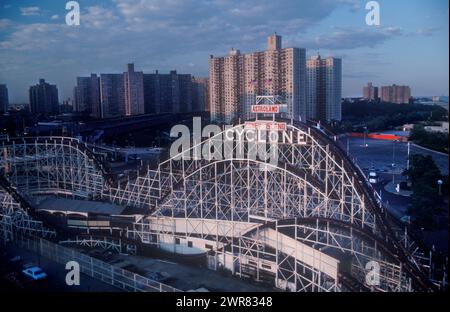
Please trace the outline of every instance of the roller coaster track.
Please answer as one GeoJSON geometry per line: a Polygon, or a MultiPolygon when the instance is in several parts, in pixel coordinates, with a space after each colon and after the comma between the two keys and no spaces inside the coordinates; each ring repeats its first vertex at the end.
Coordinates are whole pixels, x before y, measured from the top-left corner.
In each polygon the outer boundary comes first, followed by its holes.
{"type": "MultiPolygon", "coordinates": [[[[417,290],[423,291],[436,290],[435,286],[413,261],[413,258],[407,249],[397,240],[394,232],[390,225],[393,222],[381,207],[367,183],[366,178],[360,169],[356,166],[336,143],[325,133],[318,129],[311,123],[303,123],[295,122],[292,126],[311,135],[322,147],[327,146],[327,158],[330,154],[334,160],[342,163],[344,172],[357,180],[352,185],[366,206],[369,212],[375,216],[376,227],[364,227],[365,219],[361,219],[361,227],[339,219],[313,217],[297,219],[296,224],[310,224],[325,223],[330,224],[337,228],[349,230],[368,241],[376,243],[385,256],[401,264],[402,269],[406,271],[412,279],[417,290]],[[376,229],[381,235],[375,233],[376,229]]],[[[149,170],[145,176],[149,179],[147,188],[150,193],[153,187],[159,187],[159,197],[155,205],[150,204],[143,214],[150,215],[158,211],[165,203],[171,199],[173,193],[182,191],[185,183],[198,169],[216,167],[216,171],[211,171],[210,174],[218,174],[217,166],[221,162],[215,161],[206,161],[202,160],[197,163],[191,163],[192,167],[188,170],[184,171],[184,162],[182,171],[173,170],[163,178],[171,182],[164,184],[161,176],[166,174],[162,165],[159,166],[158,175],[151,177],[149,170]]],[[[43,137],[41,138],[23,138],[16,140],[21,144],[34,144],[47,141],[65,143],[73,147],[86,158],[93,162],[96,168],[104,178],[102,197],[105,190],[111,187],[116,187],[115,182],[107,165],[99,160],[95,153],[84,144],[75,139],[67,138],[43,137]]],[[[312,186],[314,191],[321,192],[324,188],[324,182],[305,170],[283,161],[279,161],[274,167],[288,172],[293,178],[297,178],[312,186]]],[[[11,184],[3,174],[0,178],[0,184],[24,209],[28,214],[37,220],[41,219],[26,200],[11,184]]],[[[351,276],[343,276],[342,281],[348,283],[347,287],[355,289],[364,289],[362,285],[358,286],[353,280],[351,276]]],[[[267,221],[259,226],[255,231],[274,226],[275,222],[267,221]]],[[[137,205],[142,198],[147,198],[149,194],[140,194],[135,194],[137,205]]],[[[336,194],[327,194],[331,200],[339,200],[336,194]]],[[[276,222],[282,224],[292,222],[287,219],[281,219],[276,222]]],[[[161,164],[167,165],[172,164],[170,159],[161,164]]],[[[238,162],[243,160],[230,159],[229,162],[238,162]]],[[[248,235],[255,234],[249,231],[248,235]]],[[[120,186],[116,186],[120,192],[120,186]]],[[[131,193],[134,188],[130,187],[131,193]]],[[[235,208],[231,206],[227,209],[235,208]]]]}
{"type": "MultiPolygon", "coordinates": [[[[363,194],[368,208],[376,217],[378,227],[384,239],[377,238],[375,234],[366,230],[362,231],[355,231],[359,234],[376,241],[392,259],[401,263],[403,269],[408,272],[420,290],[425,291],[432,290],[436,290],[436,287],[416,265],[412,263],[413,259],[409,252],[396,238],[395,234],[390,226],[393,221],[386,216],[386,211],[382,211],[380,205],[372,192],[370,192],[366,179],[360,168],[356,166],[337,144],[327,134],[316,128],[314,124],[310,122],[303,124],[298,122],[294,122],[294,126],[306,132],[310,131],[311,135],[324,146],[329,146],[330,152],[337,160],[341,160],[345,170],[353,176],[356,180],[355,187],[360,194],[363,194]]],[[[184,177],[176,182],[171,190],[163,191],[159,202],[164,202],[173,190],[179,189],[184,184],[184,177]]],[[[305,174],[292,165],[281,162],[279,162],[278,167],[285,168],[289,171],[299,176],[305,174]]],[[[346,224],[335,220],[328,220],[334,224],[346,227],[346,224]]],[[[320,188],[320,181],[309,176],[313,183],[320,188]]],[[[287,119],[283,121],[289,122],[287,119]]]]}
{"type": "MultiPolygon", "coordinates": [[[[377,218],[380,220],[379,224],[386,238],[392,246],[393,250],[398,257],[404,267],[421,287],[424,291],[431,290],[437,290],[436,286],[418,269],[415,265],[411,264],[412,257],[402,244],[398,242],[392,229],[388,224],[394,221],[386,218],[386,217],[377,206],[377,201],[373,193],[368,191],[368,187],[363,187],[362,183],[357,183],[356,186],[362,193],[366,195],[372,211],[376,214],[377,218]]],[[[347,167],[348,171],[353,173],[359,181],[366,183],[366,179],[359,167],[357,167],[340,147],[326,134],[315,127],[312,122],[308,122],[311,130],[316,136],[316,138],[322,139],[324,143],[329,145],[333,150],[334,154],[340,158],[346,160],[342,163],[347,167]]]]}

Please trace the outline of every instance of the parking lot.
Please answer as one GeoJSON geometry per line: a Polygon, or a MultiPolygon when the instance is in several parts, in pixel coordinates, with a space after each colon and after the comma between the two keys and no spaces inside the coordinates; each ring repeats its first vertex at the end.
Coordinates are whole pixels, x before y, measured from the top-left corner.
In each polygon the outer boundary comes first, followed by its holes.
{"type": "MultiPolygon", "coordinates": [[[[111,251],[100,249],[77,249],[80,251],[109,264],[176,288],[185,291],[218,291],[233,292],[237,291],[248,292],[258,292],[274,290],[272,286],[263,284],[234,277],[226,273],[210,270],[204,267],[174,262],[169,260],[121,254],[111,251]]],[[[67,271],[64,265],[43,257],[19,247],[9,245],[2,248],[0,256],[0,290],[11,292],[93,292],[116,292],[121,290],[84,274],[80,275],[80,285],[68,286],[65,281],[67,271]],[[22,273],[23,267],[32,265],[40,268],[48,275],[45,279],[37,281],[33,280],[22,273]]]]}
{"type": "MultiPolygon", "coordinates": [[[[408,151],[407,142],[402,142],[368,139],[364,140],[363,138],[348,138],[349,155],[361,168],[365,173],[373,167],[380,172],[388,172],[392,173],[392,165],[394,162],[394,173],[400,174],[407,166],[408,151]]],[[[449,159],[448,155],[428,150],[411,144],[410,150],[410,154],[430,155],[433,159],[440,170],[442,174],[448,175],[449,171],[449,159]]],[[[342,138],[339,143],[345,151],[347,148],[347,138],[342,138]]]]}
{"type": "MultiPolygon", "coordinates": [[[[363,171],[367,175],[373,169],[377,172],[380,182],[373,186],[377,192],[381,195],[386,208],[398,219],[407,214],[407,209],[410,202],[410,198],[392,193],[386,191],[385,185],[393,181],[397,183],[406,179],[401,173],[406,169],[407,163],[408,147],[406,142],[397,142],[380,140],[357,138],[349,138],[347,143],[347,138],[343,138],[339,142],[342,148],[346,151],[348,147],[350,157],[363,171]],[[393,162],[395,166],[392,166],[393,162]]],[[[422,232],[423,238],[426,244],[430,247],[434,246],[436,250],[448,253],[448,244],[449,240],[448,231],[448,217],[444,215],[439,221],[440,227],[438,230],[429,232],[425,231],[422,232]]],[[[430,155],[433,159],[443,175],[449,175],[449,156],[444,154],[425,149],[411,144],[410,149],[410,154],[430,155]]]]}
{"type": "Polygon", "coordinates": [[[63,264],[58,263],[46,258],[41,257],[24,249],[9,245],[7,246],[2,245],[0,255],[0,289],[4,291],[21,292],[19,291],[34,292],[69,292],[84,291],[88,292],[95,291],[103,291],[114,292],[119,290],[112,286],[92,278],[83,274],[80,275],[80,286],[75,285],[71,286],[66,284],[65,279],[68,272],[63,264]],[[22,272],[24,265],[32,265],[36,265],[41,268],[48,275],[44,280],[35,281],[25,276],[22,272]],[[15,261],[10,260],[14,258],[19,259],[15,261]]]}
{"type": "Polygon", "coordinates": [[[251,292],[274,291],[272,286],[238,278],[218,271],[210,270],[206,268],[162,258],[155,258],[139,256],[119,254],[110,251],[98,250],[85,251],[91,256],[97,258],[110,264],[171,286],[184,291],[192,291],[200,289],[204,291],[245,292],[251,292]]]}

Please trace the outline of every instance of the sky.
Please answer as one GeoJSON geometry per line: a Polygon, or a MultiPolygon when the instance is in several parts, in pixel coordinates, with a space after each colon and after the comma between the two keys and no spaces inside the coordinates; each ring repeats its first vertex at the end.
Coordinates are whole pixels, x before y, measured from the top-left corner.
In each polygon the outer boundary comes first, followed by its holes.
{"type": "Polygon", "coordinates": [[[56,0],[0,0],[0,84],[7,84],[11,103],[28,103],[28,88],[42,78],[58,87],[61,102],[71,96],[77,77],[97,73],[117,73],[125,71],[126,64],[134,61],[136,70],[147,72],[176,70],[180,73],[190,73],[196,76],[208,76],[208,55],[225,56],[232,47],[248,52],[266,50],[266,37],[275,32],[283,37],[283,47],[299,47],[307,49],[307,56],[318,54],[342,58],[343,74],[343,96],[361,96],[363,85],[370,81],[378,86],[391,84],[410,85],[414,96],[449,95],[449,13],[448,0],[380,0],[380,26],[366,25],[366,0],[103,0],[79,0],[81,19],[80,26],[70,26],[65,23],[66,1],[56,0]]]}

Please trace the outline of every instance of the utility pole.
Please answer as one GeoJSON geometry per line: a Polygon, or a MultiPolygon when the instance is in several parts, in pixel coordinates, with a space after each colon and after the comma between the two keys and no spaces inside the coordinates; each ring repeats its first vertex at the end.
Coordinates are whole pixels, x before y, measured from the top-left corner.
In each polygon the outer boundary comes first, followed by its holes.
{"type": "Polygon", "coordinates": [[[395,142],[396,142],[394,139],[393,143],[393,147],[392,164],[392,183],[395,184],[395,171],[394,173],[395,166],[395,142]]]}
{"type": "Polygon", "coordinates": [[[347,135],[347,156],[349,156],[349,139],[347,135]]]}
{"type": "Polygon", "coordinates": [[[364,127],[364,137],[363,135],[364,139],[364,142],[363,147],[366,147],[366,129],[368,128],[364,127]]]}
{"type": "Polygon", "coordinates": [[[438,184],[438,193],[440,197],[442,194],[442,186],[443,182],[440,178],[437,182],[438,184]]]}
{"type": "Polygon", "coordinates": [[[410,143],[408,140],[407,147],[407,170],[409,170],[410,162],[410,143]]]}

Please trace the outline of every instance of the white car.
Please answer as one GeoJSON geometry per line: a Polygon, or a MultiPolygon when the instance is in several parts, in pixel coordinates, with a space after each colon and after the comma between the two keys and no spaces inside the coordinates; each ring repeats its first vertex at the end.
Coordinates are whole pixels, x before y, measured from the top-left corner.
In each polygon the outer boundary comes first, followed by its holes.
{"type": "Polygon", "coordinates": [[[375,171],[371,171],[370,173],[369,171],[369,183],[374,184],[378,183],[378,177],[376,172],[375,171]]]}
{"type": "Polygon", "coordinates": [[[22,271],[23,274],[33,279],[34,280],[41,280],[46,278],[47,276],[47,274],[40,268],[36,266],[32,266],[32,267],[27,268],[22,271]]]}

